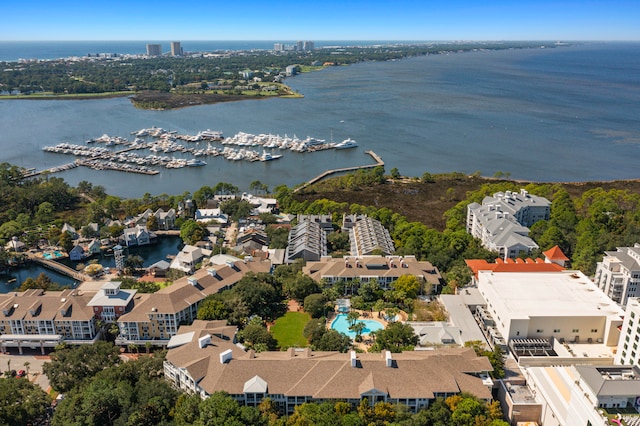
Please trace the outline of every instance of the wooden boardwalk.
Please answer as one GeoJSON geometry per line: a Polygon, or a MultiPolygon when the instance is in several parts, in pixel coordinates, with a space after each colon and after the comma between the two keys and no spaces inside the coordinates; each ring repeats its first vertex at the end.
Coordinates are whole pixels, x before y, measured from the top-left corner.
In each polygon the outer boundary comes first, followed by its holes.
{"type": "Polygon", "coordinates": [[[337,169],[332,169],[328,170],[308,181],[304,184],[294,190],[293,192],[297,192],[315,183],[320,181],[325,178],[334,174],[347,172],[354,171],[362,169],[367,169],[374,168],[380,166],[384,166],[384,161],[373,151],[369,150],[364,152],[371,156],[377,163],[373,164],[349,167],[337,169]]]}
{"type": "Polygon", "coordinates": [[[54,261],[45,259],[36,255],[32,253],[29,253],[28,256],[30,260],[43,266],[47,268],[55,271],[62,274],[70,277],[80,282],[89,281],[93,279],[88,275],[79,272],[67,266],[54,261]]]}

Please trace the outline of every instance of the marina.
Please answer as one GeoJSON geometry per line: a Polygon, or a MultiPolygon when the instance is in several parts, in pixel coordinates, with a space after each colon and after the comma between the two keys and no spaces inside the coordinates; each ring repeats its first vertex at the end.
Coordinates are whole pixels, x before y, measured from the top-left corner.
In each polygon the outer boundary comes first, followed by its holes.
{"type": "MultiPolygon", "coordinates": [[[[309,136],[303,139],[276,134],[255,134],[240,132],[228,138],[224,138],[222,132],[209,129],[199,132],[195,135],[179,134],[175,131],[168,131],[159,127],[153,127],[131,132],[135,140],[131,141],[124,137],[105,134],[99,137],[86,140],[85,145],[80,145],[63,142],[56,145],[42,147],[43,151],[56,154],[71,155],[77,157],[73,162],[47,169],[46,173],[53,173],[80,166],[87,167],[96,170],[108,170],[149,175],[155,175],[161,173],[156,167],[170,169],[207,166],[207,162],[197,158],[184,158],[189,156],[196,157],[215,157],[220,156],[230,161],[266,162],[282,158],[284,154],[275,154],[273,150],[288,151],[298,154],[309,153],[332,149],[338,150],[358,147],[357,143],[349,138],[339,143],[329,142],[309,136]],[[151,153],[144,155],[133,151],[147,151],[151,153]],[[199,147],[200,142],[206,143],[207,147],[199,147]],[[217,143],[221,146],[211,145],[217,143]]],[[[25,177],[37,176],[45,171],[31,170],[25,177]]]]}

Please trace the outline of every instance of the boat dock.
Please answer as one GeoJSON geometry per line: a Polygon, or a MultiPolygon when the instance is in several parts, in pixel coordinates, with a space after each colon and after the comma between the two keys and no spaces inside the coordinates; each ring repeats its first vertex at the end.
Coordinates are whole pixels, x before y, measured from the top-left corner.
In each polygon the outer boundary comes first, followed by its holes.
{"type": "Polygon", "coordinates": [[[380,166],[384,166],[384,161],[373,151],[369,150],[364,152],[371,156],[377,163],[373,164],[349,167],[337,169],[332,169],[328,170],[308,181],[304,184],[294,190],[293,192],[297,192],[305,188],[330,176],[335,174],[349,172],[358,170],[363,169],[368,169],[380,166]]]}
{"type": "Polygon", "coordinates": [[[79,165],[75,160],[74,162],[65,164],[60,166],[57,166],[46,169],[40,171],[36,171],[32,169],[27,173],[23,174],[24,178],[29,178],[41,175],[42,174],[51,174],[75,168],[79,165]]]}

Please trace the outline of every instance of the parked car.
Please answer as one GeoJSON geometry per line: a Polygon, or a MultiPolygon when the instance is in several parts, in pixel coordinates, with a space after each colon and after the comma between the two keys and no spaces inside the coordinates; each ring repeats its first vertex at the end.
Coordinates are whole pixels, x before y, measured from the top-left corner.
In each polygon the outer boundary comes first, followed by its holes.
{"type": "Polygon", "coordinates": [[[20,378],[21,377],[25,377],[26,375],[26,374],[25,370],[19,370],[16,375],[16,377],[20,378]]]}

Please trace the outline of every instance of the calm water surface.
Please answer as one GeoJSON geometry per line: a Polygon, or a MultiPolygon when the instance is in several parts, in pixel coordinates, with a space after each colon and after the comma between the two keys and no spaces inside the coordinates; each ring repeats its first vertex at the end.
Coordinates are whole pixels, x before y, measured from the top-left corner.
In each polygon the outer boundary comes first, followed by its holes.
{"type": "Polygon", "coordinates": [[[327,69],[290,78],[286,82],[306,97],[302,99],[273,99],[200,106],[170,111],[146,111],[134,109],[127,98],[80,101],[0,101],[0,161],[41,169],[70,162],[72,157],[43,152],[41,147],[64,142],[83,144],[84,140],[104,134],[130,136],[130,132],[155,125],[191,135],[208,128],[223,131],[227,137],[238,132],[274,133],[339,140],[351,137],[360,143],[359,149],[301,154],[287,152],[280,160],[264,163],[230,162],[220,157],[208,158],[206,167],[165,170],[153,177],[79,168],[57,174],[73,185],[84,179],[106,187],[108,193],[125,197],[139,197],[145,194],[179,194],[219,182],[230,182],[247,191],[250,181],[259,180],[272,188],[278,184],[296,185],[328,169],[372,163],[364,151],[370,149],[382,156],[388,170],[396,166],[403,175],[419,176],[426,171],[433,173],[455,171],[492,175],[497,171],[509,172],[515,178],[543,181],[579,181],[636,178],[640,139],[640,44],[595,44],[570,47],[435,55],[381,63],[374,62],[327,69]]]}
{"type": "MultiPolygon", "coordinates": [[[[0,275],[0,293],[7,293],[16,289],[28,278],[35,278],[41,273],[45,273],[54,282],[67,286],[72,286],[76,284],[74,280],[66,276],[50,270],[39,265],[32,264],[25,268],[12,270],[6,275],[0,275]]],[[[161,260],[171,261],[165,256],[177,254],[182,247],[180,238],[172,236],[160,237],[155,244],[131,249],[125,249],[124,255],[137,255],[143,258],[143,267],[148,267],[161,260]]],[[[95,258],[103,267],[115,268],[115,261],[113,256],[95,256],[83,262],[72,262],[68,258],[63,261],[64,264],[73,268],[79,263],[86,263],[95,258]]]]}

